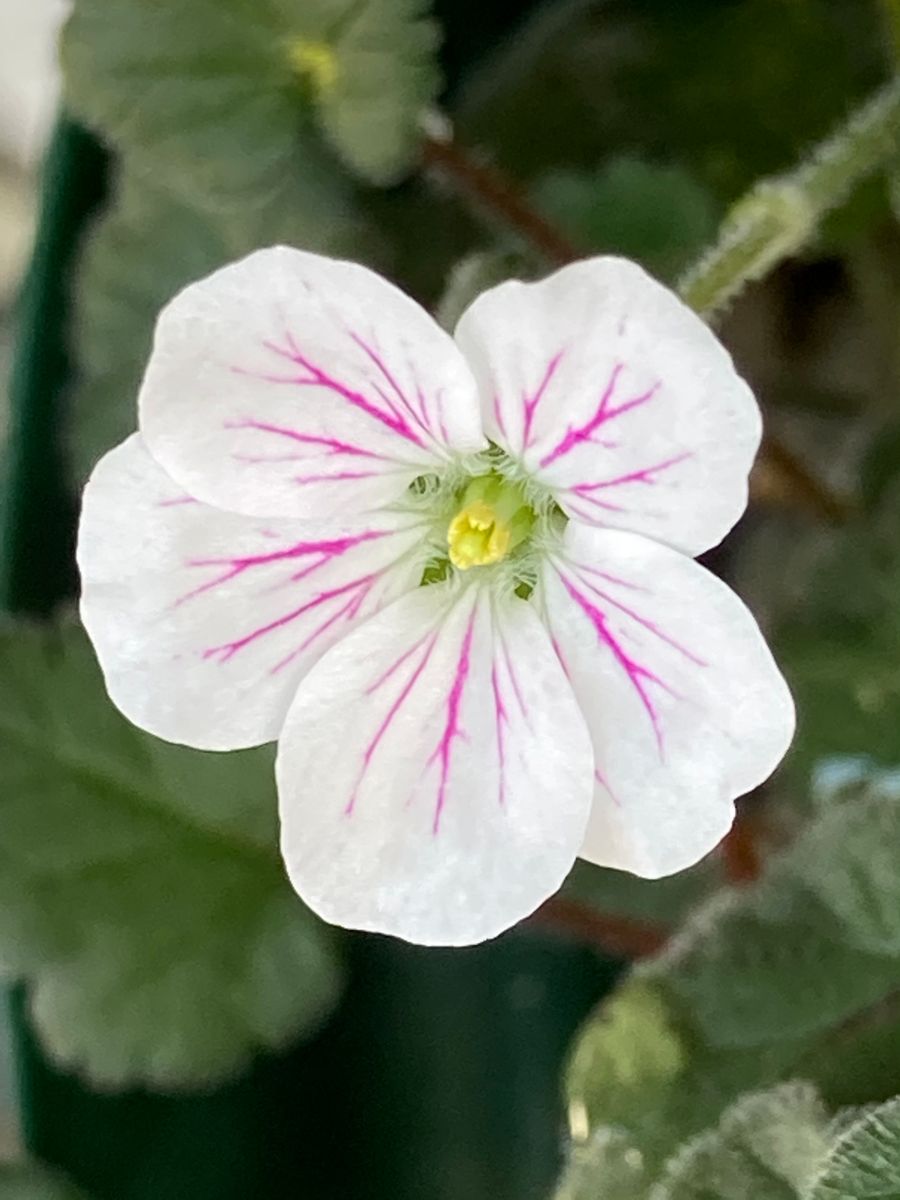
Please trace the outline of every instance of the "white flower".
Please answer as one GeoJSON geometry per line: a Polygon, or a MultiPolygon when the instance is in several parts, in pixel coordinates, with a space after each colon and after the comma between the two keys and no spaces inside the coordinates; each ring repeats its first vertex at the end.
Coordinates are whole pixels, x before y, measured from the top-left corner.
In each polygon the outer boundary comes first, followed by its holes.
{"type": "Polygon", "coordinates": [[[285,862],[297,892],[328,921],[432,944],[466,944],[493,936],[535,909],[561,882],[577,856],[653,878],[682,869],[716,846],[733,819],[732,799],[766,779],[784,753],[794,728],[792,700],[751,615],[729,589],[688,557],[716,544],[740,516],[761,427],[757,406],[720,343],[696,315],[631,262],[605,257],[571,265],[537,284],[504,283],[474,301],[451,339],[409,298],[366,268],[290,249],[263,250],[185,289],[162,313],[140,397],[140,431],[102,459],[86,489],[79,541],[83,616],[115,703],[135,723],[168,740],[220,751],[279,739],[277,774],[285,862]]]}

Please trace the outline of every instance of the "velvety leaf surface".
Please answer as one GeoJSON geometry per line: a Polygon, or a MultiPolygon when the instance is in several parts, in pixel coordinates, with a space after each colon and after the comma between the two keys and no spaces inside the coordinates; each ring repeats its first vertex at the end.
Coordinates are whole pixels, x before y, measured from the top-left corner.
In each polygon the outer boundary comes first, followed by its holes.
{"type": "Polygon", "coordinates": [[[158,741],[131,727],[107,701],[91,648],[74,625],[55,632],[7,625],[0,642],[0,958],[9,974],[28,980],[35,1026],[53,1056],[107,1086],[140,1082],[169,1088],[205,1084],[234,1072],[255,1049],[278,1046],[318,1026],[336,998],[340,975],[327,931],[305,909],[286,883],[276,849],[274,792],[269,748],[232,755],[203,754],[158,741]]]}

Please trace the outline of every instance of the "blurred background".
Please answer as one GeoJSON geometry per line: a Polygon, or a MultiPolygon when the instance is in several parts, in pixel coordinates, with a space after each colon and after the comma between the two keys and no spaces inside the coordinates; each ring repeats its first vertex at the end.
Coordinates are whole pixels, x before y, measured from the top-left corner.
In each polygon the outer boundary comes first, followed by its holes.
{"type": "Polygon", "coordinates": [[[894,0],[268,0],[0,0],[0,598],[0,972],[0,1199],[164,1200],[299,1197],[364,1200],[827,1200],[900,1195],[900,496],[900,90],[900,5],[894,0]],[[574,254],[614,252],[634,257],[712,321],[761,399],[767,431],[744,521],[704,562],[736,587],[758,617],[798,698],[799,736],[781,773],[742,803],[734,835],[695,869],[656,884],[578,864],[559,897],[494,944],[451,953],[327,930],[294,898],[279,869],[269,751],[214,757],[164,745],[129,728],[108,705],[90,649],[73,618],[76,497],[94,462],[135,427],[134,401],[157,310],[181,285],[254,248],[279,241],[365,261],[398,281],[449,325],[478,291],[508,276],[537,277],[574,254]],[[843,1135],[872,1139],[867,1106],[878,1105],[878,1134],[852,1162],[883,1164],[874,1185],[848,1168],[843,1135]]]}

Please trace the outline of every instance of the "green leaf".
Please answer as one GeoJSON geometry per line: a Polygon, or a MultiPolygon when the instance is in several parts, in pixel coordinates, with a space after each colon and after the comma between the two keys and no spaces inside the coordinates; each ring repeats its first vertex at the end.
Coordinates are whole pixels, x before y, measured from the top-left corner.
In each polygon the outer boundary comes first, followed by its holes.
{"type": "Polygon", "coordinates": [[[690,1054],[664,997],[652,985],[633,979],[619,989],[586,1026],[576,1045],[567,1076],[570,1122],[574,1130],[584,1132],[597,1122],[597,1109],[593,1102],[595,1092],[602,1092],[602,1113],[607,1115],[606,1124],[638,1126],[651,1096],[654,1100],[678,1087],[690,1054]]]}
{"type": "Polygon", "coordinates": [[[85,1193],[54,1172],[33,1164],[9,1163],[0,1165],[0,1200],[87,1200],[85,1193]]]}
{"type": "Polygon", "coordinates": [[[298,194],[291,206],[277,200],[241,213],[209,215],[140,178],[128,175],[121,179],[112,204],[89,237],[78,268],[75,329],[78,376],[69,409],[69,456],[77,478],[84,479],[102,454],[133,431],[137,420],[137,392],[152,340],[153,327],[159,310],[183,286],[264,245],[282,242],[316,250],[341,253],[352,249],[363,258],[374,246],[351,207],[317,211],[314,193],[298,194]]]}
{"type": "Polygon", "coordinates": [[[726,1111],[717,1127],[689,1143],[667,1165],[652,1195],[653,1200],[798,1200],[821,1164],[829,1144],[829,1126],[825,1110],[814,1088],[804,1083],[790,1083],[742,1098],[726,1111]]]}
{"type": "Polygon", "coordinates": [[[794,856],[795,869],[807,885],[843,924],[846,937],[856,945],[873,954],[900,957],[900,876],[897,869],[897,847],[900,842],[900,786],[895,772],[874,772],[867,789],[856,795],[852,804],[836,805],[814,826],[794,856]]]}
{"type": "Polygon", "coordinates": [[[108,703],[89,642],[74,626],[55,633],[9,625],[0,646],[0,957],[9,971],[28,980],[34,1025],[52,1056],[105,1085],[144,1084],[167,1088],[208,1084],[235,1071],[259,1048],[277,1047],[318,1027],[336,999],[340,978],[328,931],[310,915],[290,889],[277,854],[270,750],[225,755],[205,754],[166,744],[135,729],[108,703]]]}
{"type": "Polygon", "coordinates": [[[808,1194],[810,1200],[896,1200],[900,1195],[900,1096],[874,1109],[849,1128],[834,1147],[825,1166],[808,1194]]]}
{"type": "Polygon", "coordinates": [[[554,1197],[554,1200],[629,1200],[639,1200],[646,1195],[647,1178],[641,1153],[620,1130],[601,1127],[595,1131],[588,1141],[571,1145],[567,1164],[554,1197]]]}
{"type": "Polygon", "coordinates": [[[649,880],[634,876],[626,872],[598,867],[582,859],[577,860],[564,885],[563,894],[601,912],[632,917],[671,929],[723,882],[721,860],[715,856],[709,856],[693,867],[672,876],[649,880]]]}
{"type": "Polygon", "coordinates": [[[151,344],[155,316],[164,303],[186,284],[209,273],[229,260],[230,252],[221,222],[213,223],[191,207],[139,182],[124,180],[117,199],[90,235],[76,277],[75,353],[79,369],[69,409],[69,457],[78,480],[84,479],[102,454],[130,434],[137,424],[137,391],[151,344]]]}
{"type": "Polygon", "coordinates": [[[636,259],[656,276],[673,281],[715,235],[720,214],[719,207],[711,192],[683,167],[661,165],[630,157],[615,158],[595,172],[556,171],[540,179],[534,187],[535,200],[545,213],[571,235],[576,244],[595,251],[614,252],[636,259]]]}
{"type": "Polygon", "coordinates": [[[462,314],[481,293],[510,279],[533,279],[538,275],[538,269],[532,261],[516,250],[493,249],[471,253],[457,263],[450,274],[436,312],[436,318],[445,329],[452,332],[462,314]]]}
{"type": "Polygon", "coordinates": [[[325,30],[325,41],[334,55],[334,82],[318,91],[317,98],[322,125],[337,152],[351,168],[364,179],[377,184],[394,183],[412,168],[421,138],[420,119],[437,95],[441,83],[436,58],[440,38],[437,23],[427,18],[428,0],[369,0],[365,3],[345,4],[346,14],[332,31],[325,30]]]}
{"type": "MultiPolygon", "coordinates": [[[[886,995],[897,977],[898,967],[894,959],[866,954],[850,943],[840,925],[805,887],[794,859],[779,862],[755,889],[721,893],[694,917],[650,971],[679,1003],[708,1044],[721,1047],[750,1047],[810,1036],[886,995]]],[[[816,860],[820,871],[830,871],[834,865],[828,857],[816,860]]]]}
{"type": "Polygon", "coordinates": [[[126,151],[132,163],[205,202],[258,203],[283,189],[296,170],[312,187],[336,171],[324,163],[310,117],[318,109],[324,127],[345,158],[362,176],[379,183],[393,181],[409,166],[417,143],[416,126],[421,108],[433,98],[438,81],[434,65],[435,29],[420,16],[422,4],[416,0],[197,0],[120,0],[112,7],[103,0],[79,0],[63,34],[62,53],[68,102],[74,113],[126,151]],[[325,61],[325,69],[307,71],[303,63],[325,61]]]}

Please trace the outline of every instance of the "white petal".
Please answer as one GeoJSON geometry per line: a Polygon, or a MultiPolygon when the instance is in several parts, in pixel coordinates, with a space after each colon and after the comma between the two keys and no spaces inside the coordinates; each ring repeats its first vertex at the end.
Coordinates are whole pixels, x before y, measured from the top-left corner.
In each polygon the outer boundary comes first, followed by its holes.
{"type": "Polygon", "coordinates": [[[140,426],[149,450],[168,473],[193,496],[222,508],[252,515],[302,517],[354,516],[398,497],[416,476],[445,464],[454,454],[479,450],[485,445],[472,375],[450,337],[412,300],[366,267],[278,246],[259,251],[184,289],[161,313],[140,397],[140,426]]]}
{"type": "Polygon", "coordinates": [[[301,677],[324,651],[354,625],[420,582],[423,566],[423,533],[411,517],[386,513],[344,529],[288,520],[272,521],[226,513],[191,499],[160,469],[136,434],[100,460],[85,490],[78,547],[82,585],[81,616],[97,652],[112,700],[134,723],[165,739],[207,749],[234,749],[273,740],[278,734],[301,677]]]}
{"type": "Polygon", "coordinates": [[[277,765],[284,855],[295,890],[325,919],[344,926],[388,933],[422,944],[467,944],[491,938],[531,912],[561,884],[582,842],[593,791],[590,736],[533,606],[514,598],[501,603],[476,584],[455,593],[445,585],[430,585],[400,599],[333,648],[302,683],[280,739],[277,765]]]}
{"type": "Polygon", "coordinates": [[[540,283],[507,282],[481,295],[461,318],[455,335],[479,382],[487,434],[521,463],[525,470],[551,488],[565,511],[593,525],[639,531],[692,554],[718,543],[746,507],[748,473],[760,441],[760,417],[753,395],[734,369],[730,357],[700,318],[635,264],[618,258],[596,258],[565,267],[540,283]]]}
{"type": "Polygon", "coordinates": [[[539,594],[546,622],[592,733],[597,785],[594,808],[582,857],[651,878],[672,873],[697,861],[721,840],[733,820],[733,799],[764,781],[784,755],[794,731],[792,699],[751,614],[726,585],[688,558],[649,539],[623,532],[598,531],[574,522],[567,527],[563,553],[545,566],[539,594]]]}

